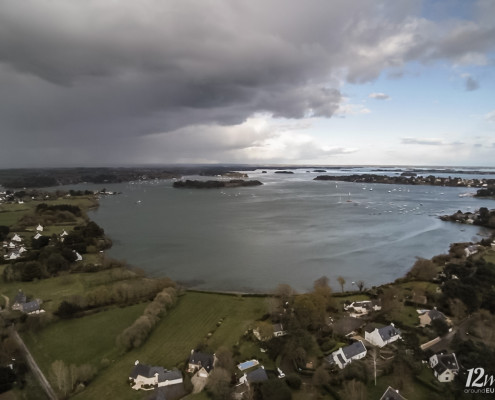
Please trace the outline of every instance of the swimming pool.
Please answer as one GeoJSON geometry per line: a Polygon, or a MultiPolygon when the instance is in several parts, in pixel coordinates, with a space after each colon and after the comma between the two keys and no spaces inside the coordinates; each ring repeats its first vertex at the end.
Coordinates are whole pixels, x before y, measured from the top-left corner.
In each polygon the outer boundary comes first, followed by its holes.
{"type": "Polygon", "coordinates": [[[257,360],[253,359],[241,363],[239,364],[238,365],[239,370],[243,371],[259,364],[259,363],[257,360]]]}

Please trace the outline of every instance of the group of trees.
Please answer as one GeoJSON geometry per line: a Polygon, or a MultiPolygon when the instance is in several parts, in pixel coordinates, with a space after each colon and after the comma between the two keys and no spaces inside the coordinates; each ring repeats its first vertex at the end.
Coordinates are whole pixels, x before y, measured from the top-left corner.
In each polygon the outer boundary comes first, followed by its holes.
{"type": "Polygon", "coordinates": [[[7,239],[7,237],[10,232],[10,228],[7,226],[0,225],[0,241],[3,241],[7,239]]]}
{"type": "Polygon", "coordinates": [[[335,303],[332,297],[332,291],[329,285],[329,278],[323,276],[315,281],[313,289],[311,292],[300,295],[296,297],[293,303],[293,308],[295,316],[299,323],[301,328],[311,331],[314,331],[326,325],[326,319],[327,311],[336,308],[335,303]]]}
{"type": "Polygon", "coordinates": [[[416,262],[411,269],[407,274],[406,277],[410,279],[424,281],[429,281],[436,277],[438,273],[438,266],[431,260],[426,259],[422,258],[417,258],[416,262]]]}
{"type": "Polygon", "coordinates": [[[65,246],[46,246],[39,250],[33,250],[27,253],[23,260],[7,265],[3,272],[3,278],[5,282],[20,281],[32,281],[36,279],[44,279],[70,269],[70,264],[76,260],[76,254],[69,248],[65,246]]]}
{"type": "Polygon", "coordinates": [[[77,317],[83,311],[111,305],[130,305],[142,301],[150,301],[161,291],[166,288],[173,288],[175,284],[169,278],[153,279],[141,279],[133,272],[126,269],[120,268],[111,270],[112,281],[94,288],[83,295],[73,295],[61,302],[55,314],[61,318],[67,319],[77,317]]]}
{"type": "Polygon", "coordinates": [[[447,264],[444,270],[448,278],[454,275],[459,279],[449,279],[442,285],[442,295],[439,300],[443,305],[449,307],[453,299],[458,299],[467,307],[467,311],[471,313],[481,308],[491,311],[495,310],[495,294],[493,290],[495,283],[495,265],[486,261],[482,258],[478,259],[469,259],[460,264],[454,263],[447,264]]]}
{"type": "Polygon", "coordinates": [[[117,343],[126,350],[139,347],[147,338],[159,320],[165,313],[170,308],[174,306],[177,300],[177,290],[173,287],[170,287],[163,289],[145,309],[143,314],[130,326],[123,331],[117,338],[117,343]]]}
{"type": "Polygon", "coordinates": [[[64,239],[63,246],[73,249],[82,254],[92,251],[103,250],[109,248],[111,245],[111,241],[104,236],[104,230],[91,220],[86,225],[80,226],[76,226],[73,231],[68,234],[64,239]]]}
{"type": "Polygon", "coordinates": [[[83,384],[85,385],[92,380],[96,373],[96,368],[90,364],[75,365],[75,364],[66,365],[63,360],[56,360],[51,365],[52,382],[55,382],[56,388],[61,396],[65,397],[75,390],[78,384],[83,384]]]}

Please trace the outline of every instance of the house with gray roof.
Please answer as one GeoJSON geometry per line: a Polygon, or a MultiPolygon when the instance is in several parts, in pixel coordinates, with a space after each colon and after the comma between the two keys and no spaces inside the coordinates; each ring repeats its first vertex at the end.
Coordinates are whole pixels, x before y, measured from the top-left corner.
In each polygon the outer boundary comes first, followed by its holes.
{"type": "Polygon", "coordinates": [[[389,386],[380,399],[381,400],[407,400],[406,398],[401,395],[400,395],[399,391],[389,386]]]}
{"type": "Polygon", "coordinates": [[[177,370],[172,370],[170,371],[158,366],[151,366],[142,364],[137,360],[129,376],[129,380],[133,389],[137,390],[141,389],[145,386],[163,387],[182,383],[183,380],[181,372],[177,370]]]}
{"type": "Polygon", "coordinates": [[[455,376],[459,370],[459,366],[454,352],[451,354],[436,354],[429,358],[429,366],[433,369],[435,377],[441,382],[450,382],[454,380],[455,376]]]}
{"type": "Polygon", "coordinates": [[[201,377],[207,377],[213,368],[214,367],[215,355],[201,352],[193,350],[191,352],[188,363],[188,372],[191,373],[198,371],[198,375],[201,377]]]}
{"type": "Polygon", "coordinates": [[[44,312],[41,308],[42,301],[39,299],[35,299],[28,302],[26,296],[22,290],[19,290],[14,299],[14,302],[12,306],[12,310],[16,310],[24,312],[30,314],[44,312]]]}
{"type": "Polygon", "coordinates": [[[401,333],[399,329],[395,327],[396,326],[392,323],[388,326],[377,328],[370,327],[365,330],[365,340],[371,344],[380,347],[380,348],[397,340],[401,337],[400,335],[401,333]]]}
{"type": "Polygon", "coordinates": [[[40,311],[41,305],[41,301],[40,299],[36,299],[29,302],[23,303],[21,311],[22,311],[29,314],[35,313],[39,313],[40,311]]]}
{"type": "Polygon", "coordinates": [[[328,356],[326,359],[327,362],[338,365],[340,369],[342,369],[354,360],[362,359],[366,356],[367,352],[366,348],[361,340],[355,342],[348,346],[342,347],[328,356]]]}
{"type": "Polygon", "coordinates": [[[421,310],[420,313],[419,317],[420,323],[420,327],[423,327],[431,325],[432,321],[436,320],[437,319],[442,320],[448,324],[450,325],[451,323],[450,319],[449,319],[441,312],[435,308],[432,310],[421,310]]]}
{"type": "Polygon", "coordinates": [[[248,385],[254,383],[262,382],[268,380],[268,377],[265,370],[263,366],[260,367],[248,373],[243,375],[239,380],[239,384],[247,383],[248,385]]]}

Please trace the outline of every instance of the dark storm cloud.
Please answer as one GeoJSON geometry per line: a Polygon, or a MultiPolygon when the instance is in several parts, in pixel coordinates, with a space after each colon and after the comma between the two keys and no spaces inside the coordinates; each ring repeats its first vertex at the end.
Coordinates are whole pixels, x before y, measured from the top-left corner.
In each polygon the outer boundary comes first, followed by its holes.
{"type": "Polygon", "coordinates": [[[139,136],[162,132],[171,132],[189,126],[237,125],[256,112],[267,112],[277,117],[300,118],[311,116],[331,117],[338,109],[342,99],[339,89],[341,80],[362,82],[374,79],[387,67],[399,68],[410,59],[427,60],[437,57],[456,58],[492,47],[493,22],[487,20],[476,24],[448,27],[441,32],[426,19],[414,17],[420,8],[416,0],[371,2],[367,0],[341,1],[314,0],[291,3],[290,7],[283,0],[225,2],[216,0],[144,1],[87,1],[53,0],[48,2],[5,0],[0,3],[0,129],[2,137],[0,156],[4,162],[43,153],[51,155],[77,150],[80,159],[97,159],[105,154],[119,162],[122,158],[111,154],[128,154],[138,147],[139,136]]]}

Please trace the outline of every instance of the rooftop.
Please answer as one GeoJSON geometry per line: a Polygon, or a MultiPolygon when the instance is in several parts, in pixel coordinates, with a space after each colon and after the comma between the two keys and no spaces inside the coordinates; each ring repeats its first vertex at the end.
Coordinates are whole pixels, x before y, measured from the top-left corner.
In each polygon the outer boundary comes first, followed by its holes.
{"type": "Polygon", "coordinates": [[[350,359],[355,356],[364,352],[366,352],[366,349],[362,341],[356,341],[350,345],[342,348],[342,351],[347,359],[350,359]]]}

